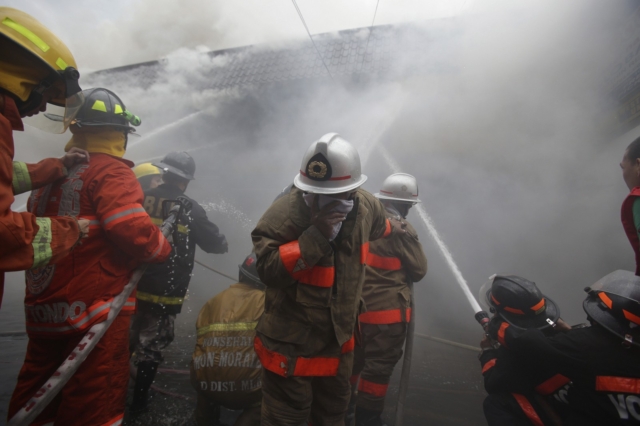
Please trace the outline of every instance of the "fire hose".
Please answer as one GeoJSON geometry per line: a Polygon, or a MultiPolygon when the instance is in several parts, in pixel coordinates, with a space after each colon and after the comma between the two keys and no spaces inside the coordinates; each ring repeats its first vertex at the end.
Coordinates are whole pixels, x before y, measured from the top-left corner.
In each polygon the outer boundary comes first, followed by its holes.
{"type": "Polygon", "coordinates": [[[407,324],[406,340],[404,350],[404,357],[401,374],[398,401],[396,407],[396,417],[395,426],[403,426],[404,408],[408,389],[410,374],[410,370],[412,359],[413,344],[414,340],[415,318],[415,314],[413,292],[413,283],[409,282],[409,287],[412,296],[410,305],[411,309],[411,316],[407,324]]]}
{"type": "MultiPolygon", "coordinates": [[[[138,282],[145,272],[148,265],[144,263],[135,270],[129,282],[120,294],[114,297],[111,308],[106,320],[92,326],[82,339],[56,371],[34,395],[8,422],[6,426],[28,426],[55,397],[76,372],[82,363],[89,355],[106,332],[120,312],[128,298],[136,287],[138,282]]],[[[176,224],[188,200],[165,200],[176,204],[168,213],[167,218],[161,226],[161,231],[166,238],[177,229],[176,224]]]]}

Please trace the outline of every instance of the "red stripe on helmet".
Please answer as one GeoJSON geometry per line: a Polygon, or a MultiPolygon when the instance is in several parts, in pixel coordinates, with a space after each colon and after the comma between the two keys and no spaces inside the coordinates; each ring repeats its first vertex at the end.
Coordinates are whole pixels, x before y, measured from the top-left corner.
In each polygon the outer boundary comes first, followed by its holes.
{"type": "MultiPolygon", "coordinates": [[[[351,179],[352,176],[350,175],[346,175],[348,176],[336,177],[332,177],[326,180],[333,181],[346,180],[351,179]]],[[[301,170],[300,169],[300,174],[305,177],[308,177],[308,175],[301,170]]]]}

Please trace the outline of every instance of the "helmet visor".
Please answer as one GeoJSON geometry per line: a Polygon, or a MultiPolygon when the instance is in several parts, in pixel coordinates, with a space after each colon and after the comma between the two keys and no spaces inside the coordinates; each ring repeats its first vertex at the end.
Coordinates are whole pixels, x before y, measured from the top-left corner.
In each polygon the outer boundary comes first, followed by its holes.
{"type": "Polygon", "coordinates": [[[488,313],[492,311],[492,305],[490,301],[489,302],[490,293],[494,279],[497,276],[494,274],[483,284],[479,291],[477,299],[480,305],[484,311],[488,313]]]}
{"type": "Polygon", "coordinates": [[[22,120],[30,126],[38,128],[49,133],[60,134],[65,132],[74,119],[84,102],[84,96],[81,91],[71,95],[65,99],[65,105],[61,106],[49,103],[45,112],[34,115],[30,117],[26,117],[22,120]]]}

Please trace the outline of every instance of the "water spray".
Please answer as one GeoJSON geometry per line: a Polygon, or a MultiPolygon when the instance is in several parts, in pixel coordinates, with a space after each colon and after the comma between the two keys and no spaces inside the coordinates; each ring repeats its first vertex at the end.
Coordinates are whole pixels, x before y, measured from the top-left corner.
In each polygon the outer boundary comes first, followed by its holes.
{"type": "MultiPolygon", "coordinates": [[[[488,314],[481,307],[470,290],[468,284],[454,260],[450,251],[442,239],[434,225],[433,221],[426,211],[422,204],[418,204],[416,207],[417,212],[429,234],[430,234],[443,255],[450,269],[472,308],[475,314],[475,318],[486,332],[490,319],[488,314]]],[[[400,171],[400,167],[385,147],[379,144],[379,151],[393,172],[396,173],[400,171]]]]}

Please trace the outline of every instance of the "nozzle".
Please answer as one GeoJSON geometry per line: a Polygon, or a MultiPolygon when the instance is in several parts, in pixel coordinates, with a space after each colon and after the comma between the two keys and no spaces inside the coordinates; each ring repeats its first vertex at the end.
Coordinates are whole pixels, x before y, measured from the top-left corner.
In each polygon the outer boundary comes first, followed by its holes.
{"type": "Polygon", "coordinates": [[[484,311],[480,311],[475,314],[475,318],[478,322],[485,330],[486,331],[488,327],[488,325],[490,321],[489,315],[484,311]]]}
{"type": "Polygon", "coordinates": [[[134,126],[139,126],[141,123],[141,118],[133,114],[129,111],[125,110],[123,114],[128,122],[134,126]]]}

